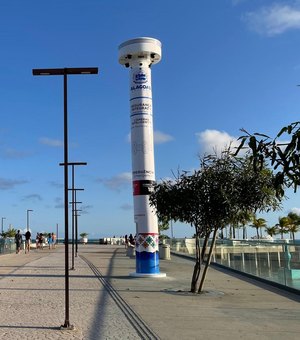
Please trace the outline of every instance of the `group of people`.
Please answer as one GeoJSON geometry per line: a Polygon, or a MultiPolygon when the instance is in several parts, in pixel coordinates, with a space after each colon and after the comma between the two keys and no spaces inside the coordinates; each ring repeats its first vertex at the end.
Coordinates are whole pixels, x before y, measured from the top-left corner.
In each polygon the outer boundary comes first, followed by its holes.
{"type": "Polygon", "coordinates": [[[129,246],[134,246],[135,244],[135,237],[132,236],[134,235],[130,234],[128,238],[128,235],[125,235],[125,248],[127,248],[129,246]]]}
{"type": "MultiPolygon", "coordinates": [[[[19,254],[21,249],[22,243],[22,236],[26,237],[25,238],[25,254],[29,253],[30,251],[31,237],[31,233],[28,229],[25,234],[21,234],[21,230],[18,230],[15,236],[16,250],[16,254],[19,254]]],[[[46,239],[43,233],[37,233],[36,238],[36,249],[43,249],[44,244],[46,239]]],[[[51,249],[55,248],[56,244],[56,235],[53,233],[49,233],[47,236],[47,241],[49,248],[50,249],[51,249]]]]}
{"type": "Polygon", "coordinates": [[[23,235],[21,234],[20,230],[18,230],[15,236],[16,250],[16,254],[19,254],[21,249],[22,241],[22,236],[26,236],[25,237],[25,254],[30,252],[30,245],[31,237],[31,233],[28,229],[27,232],[23,235]]]}
{"type": "Polygon", "coordinates": [[[56,236],[53,232],[48,234],[46,238],[43,233],[37,233],[36,238],[36,249],[43,249],[44,245],[45,242],[46,244],[46,239],[48,244],[49,249],[51,249],[55,248],[56,244],[56,236]]]}

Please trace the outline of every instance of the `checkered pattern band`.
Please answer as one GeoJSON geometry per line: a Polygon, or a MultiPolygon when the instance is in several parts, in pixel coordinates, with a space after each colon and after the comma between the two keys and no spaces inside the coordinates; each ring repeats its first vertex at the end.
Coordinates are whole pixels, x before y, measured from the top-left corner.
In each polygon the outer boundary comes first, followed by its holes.
{"type": "Polygon", "coordinates": [[[154,252],[158,251],[159,239],[159,235],[157,234],[148,234],[142,233],[144,234],[138,234],[136,240],[136,251],[140,252],[144,252],[144,251],[153,253],[154,252]]]}

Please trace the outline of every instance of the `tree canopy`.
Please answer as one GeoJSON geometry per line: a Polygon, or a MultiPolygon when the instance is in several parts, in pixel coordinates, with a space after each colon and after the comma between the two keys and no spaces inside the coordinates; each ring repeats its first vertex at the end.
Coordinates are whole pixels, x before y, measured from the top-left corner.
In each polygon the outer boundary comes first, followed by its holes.
{"type": "Polygon", "coordinates": [[[196,227],[196,233],[201,237],[216,228],[221,228],[228,224],[239,216],[243,217],[242,212],[249,212],[276,210],[280,207],[280,198],[276,197],[273,183],[275,178],[271,170],[264,166],[258,172],[254,170],[248,158],[240,158],[234,157],[228,152],[224,152],[220,158],[215,155],[204,156],[200,161],[200,168],[191,174],[184,172],[180,174],[173,180],[165,180],[155,186],[154,191],[150,197],[150,204],[156,207],[158,218],[184,222],[192,225],[196,227]]]}
{"type": "Polygon", "coordinates": [[[155,186],[153,192],[150,196],[150,204],[156,208],[158,218],[183,222],[190,224],[195,227],[196,243],[196,262],[191,291],[195,291],[195,281],[199,278],[200,264],[204,257],[205,250],[200,253],[198,242],[199,237],[205,238],[205,244],[212,231],[214,234],[210,252],[214,243],[218,229],[222,229],[232,221],[237,219],[242,210],[251,213],[259,211],[277,210],[280,206],[280,200],[274,189],[274,175],[264,164],[259,171],[255,171],[248,158],[238,158],[232,155],[230,150],[225,150],[220,157],[216,155],[208,155],[200,159],[200,168],[191,174],[184,172],[178,175],[173,181],[165,180],[155,186]]]}
{"type": "Polygon", "coordinates": [[[260,169],[265,164],[266,160],[276,172],[274,184],[278,197],[283,197],[285,187],[293,186],[295,192],[300,184],[300,122],[294,122],[284,127],[278,132],[275,138],[271,138],[270,136],[260,133],[250,133],[244,129],[240,129],[244,134],[243,136],[239,137],[240,143],[239,147],[237,148],[236,155],[243,149],[247,148],[247,152],[254,167],[254,169],[260,169]],[[281,137],[286,141],[279,141],[281,137]]]}

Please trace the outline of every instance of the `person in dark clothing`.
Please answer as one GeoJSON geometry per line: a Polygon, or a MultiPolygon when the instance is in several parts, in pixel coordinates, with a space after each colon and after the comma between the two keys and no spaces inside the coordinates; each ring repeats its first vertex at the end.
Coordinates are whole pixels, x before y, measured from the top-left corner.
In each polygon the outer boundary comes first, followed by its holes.
{"type": "Polygon", "coordinates": [[[39,248],[43,250],[44,238],[43,233],[40,233],[39,236],[39,248]]]}
{"type": "Polygon", "coordinates": [[[135,244],[133,235],[131,233],[129,236],[129,242],[132,246],[133,245],[135,244]]]}
{"type": "Polygon", "coordinates": [[[25,255],[28,251],[28,254],[30,250],[31,236],[31,232],[29,230],[25,233],[24,237],[25,235],[25,255]]]}
{"type": "Polygon", "coordinates": [[[15,236],[16,250],[16,254],[19,254],[21,248],[22,240],[22,233],[21,235],[20,230],[18,230],[16,235],[15,236]]]}

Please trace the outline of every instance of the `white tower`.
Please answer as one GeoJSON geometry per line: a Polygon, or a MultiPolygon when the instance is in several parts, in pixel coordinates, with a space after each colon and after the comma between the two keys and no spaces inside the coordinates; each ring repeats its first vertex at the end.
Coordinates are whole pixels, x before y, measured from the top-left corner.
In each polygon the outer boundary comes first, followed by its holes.
{"type": "Polygon", "coordinates": [[[142,37],[123,42],[119,47],[119,63],[130,68],[130,101],[131,135],[132,171],[134,206],[134,217],[137,228],[136,247],[136,275],[149,276],[156,275],[160,275],[159,262],[158,244],[159,240],[158,228],[156,215],[149,203],[149,195],[155,181],[154,150],[153,135],[152,110],[151,65],[158,63],[161,59],[161,42],[152,38],[142,37]]]}

